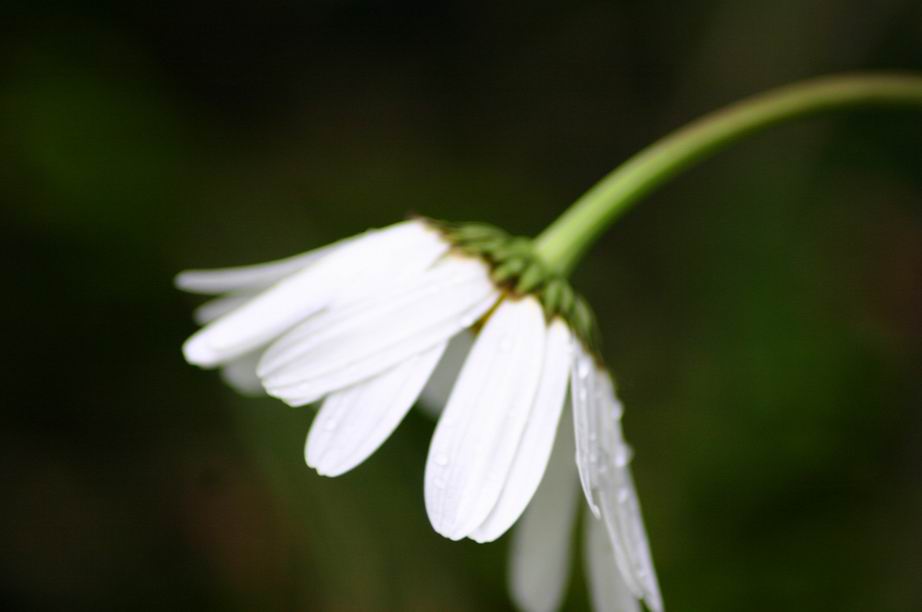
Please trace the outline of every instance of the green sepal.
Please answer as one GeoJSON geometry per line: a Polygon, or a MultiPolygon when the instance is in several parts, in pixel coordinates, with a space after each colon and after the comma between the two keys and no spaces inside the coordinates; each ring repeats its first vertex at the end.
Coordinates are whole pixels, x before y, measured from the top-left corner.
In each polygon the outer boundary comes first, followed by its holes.
{"type": "Polygon", "coordinates": [[[469,224],[460,226],[454,230],[453,234],[456,239],[463,242],[470,241],[477,241],[486,238],[492,238],[505,233],[495,227],[485,224],[469,224]]]}
{"type": "Polygon", "coordinates": [[[465,254],[480,258],[489,266],[491,280],[505,293],[517,295],[533,295],[540,303],[548,320],[559,317],[565,320],[572,331],[592,353],[598,355],[598,335],[594,316],[587,302],[575,292],[565,277],[551,270],[535,251],[532,240],[528,238],[513,236],[498,228],[483,223],[461,224],[423,219],[439,232],[454,248],[465,254]]]}
{"type": "Polygon", "coordinates": [[[516,280],[528,264],[527,259],[520,257],[518,258],[510,258],[497,265],[493,268],[491,276],[496,283],[503,284],[509,283],[514,285],[516,280]]]}
{"type": "Polygon", "coordinates": [[[516,292],[524,294],[531,293],[539,287],[545,282],[548,275],[542,262],[531,260],[519,276],[517,284],[515,288],[516,292]]]}
{"type": "Polygon", "coordinates": [[[562,288],[562,292],[560,306],[560,312],[565,313],[572,313],[575,299],[575,292],[568,282],[564,282],[562,288]]]}
{"type": "Polygon", "coordinates": [[[550,318],[560,312],[560,305],[565,283],[556,278],[548,282],[543,288],[540,295],[540,300],[545,311],[547,317],[550,318]]]}

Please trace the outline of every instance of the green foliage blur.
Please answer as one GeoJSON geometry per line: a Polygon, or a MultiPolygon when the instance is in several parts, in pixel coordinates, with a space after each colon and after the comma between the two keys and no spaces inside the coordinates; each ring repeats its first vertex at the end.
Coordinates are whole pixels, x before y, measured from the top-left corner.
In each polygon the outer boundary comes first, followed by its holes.
{"type": "MultiPolygon", "coordinates": [[[[5,610],[215,610],[422,611],[506,610],[506,538],[493,545],[446,542],[429,528],[422,503],[422,474],[432,421],[415,412],[371,460],[340,480],[322,479],[303,465],[302,446],[313,411],[235,395],[213,374],[186,366],[179,352],[196,300],[172,289],[172,276],[181,269],[250,263],[287,256],[416,212],[445,219],[486,221],[533,236],[599,177],[636,150],[701,113],[775,85],[822,73],[875,68],[922,69],[922,5],[916,0],[457,2],[344,0],[208,5],[167,0],[159,3],[19,2],[0,10],[0,243],[5,276],[2,428],[0,432],[0,605],[5,610]]],[[[582,262],[573,280],[596,309],[627,411],[624,427],[636,450],[635,471],[668,610],[793,610],[902,611],[922,607],[922,114],[868,111],[807,120],[751,139],[673,181],[626,216],[582,262]]],[[[565,609],[587,609],[585,586],[576,564],[565,609]]]]}

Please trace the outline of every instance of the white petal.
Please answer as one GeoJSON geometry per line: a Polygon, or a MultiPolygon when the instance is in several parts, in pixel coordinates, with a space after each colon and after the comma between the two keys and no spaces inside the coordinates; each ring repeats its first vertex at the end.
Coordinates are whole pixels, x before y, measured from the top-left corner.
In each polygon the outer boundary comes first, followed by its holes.
{"type": "Polygon", "coordinates": [[[413,232],[394,244],[392,248],[395,259],[400,264],[387,268],[383,274],[381,265],[366,267],[357,275],[339,292],[331,303],[331,307],[350,304],[378,294],[394,286],[410,282],[430,267],[440,257],[448,252],[451,246],[436,230],[420,221],[411,221],[409,227],[413,232]]]}
{"type": "Polygon", "coordinates": [[[296,272],[318,261],[323,257],[361,236],[361,235],[342,240],[329,245],[287,258],[259,264],[210,270],[191,270],[182,272],[175,278],[175,284],[179,289],[192,293],[216,295],[222,293],[242,290],[253,291],[263,289],[296,272]]]}
{"type": "Polygon", "coordinates": [[[424,488],[427,512],[435,530],[446,537],[456,540],[469,535],[486,517],[495,504],[506,480],[537,389],[542,365],[546,333],[543,309],[533,297],[504,300],[491,316],[477,339],[465,364],[434,434],[427,460],[424,488]]]}
{"type": "Polygon", "coordinates": [[[257,295],[253,293],[244,293],[242,294],[232,294],[215,298],[208,301],[196,308],[193,314],[194,321],[200,325],[204,325],[238,308],[257,295]]]}
{"type": "Polygon", "coordinates": [[[439,256],[443,240],[420,223],[411,222],[375,232],[369,232],[322,258],[316,263],[282,280],[242,306],[213,322],[191,337],[184,345],[184,353],[189,362],[206,367],[211,367],[230,360],[264,344],[307,317],[319,311],[332,301],[359,275],[372,268],[382,275],[391,274],[405,263],[418,260],[421,256],[430,257],[432,261],[439,256]]]}
{"type": "MultiPolygon", "coordinates": [[[[309,318],[287,332],[267,348],[259,370],[260,376],[273,378],[273,384],[283,385],[298,377],[293,372],[291,377],[282,376],[281,371],[295,365],[313,352],[329,344],[337,344],[345,337],[359,333],[370,325],[380,325],[382,316],[395,316],[403,323],[407,307],[418,305],[424,300],[436,300],[446,291],[464,293],[473,288],[474,302],[493,290],[486,266],[480,260],[467,257],[449,256],[438,262],[429,269],[402,283],[392,283],[389,287],[363,299],[331,307],[309,318]]],[[[439,318],[443,316],[442,309],[433,309],[431,315],[439,318]]],[[[405,324],[397,327],[409,327],[405,324]]]]}
{"type": "Polygon", "coordinates": [[[326,476],[338,476],[350,470],[365,460],[389,437],[412,406],[444,350],[446,343],[444,342],[376,377],[328,396],[313,423],[307,439],[305,454],[307,464],[326,476]]]}
{"type": "Polygon", "coordinates": [[[470,330],[465,330],[453,337],[450,341],[441,359],[420,395],[419,407],[431,416],[436,417],[442,413],[450,395],[453,386],[474,342],[475,336],[470,330]]]}
{"type": "Polygon", "coordinates": [[[624,440],[620,422],[622,407],[615,394],[610,376],[587,355],[581,345],[576,345],[571,387],[574,409],[574,424],[577,449],[576,456],[582,485],[594,514],[603,521],[610,539],[615,560],[624,581],[635,597],[644,599],[649,607],[656,612],[662,609],[662,602],[637,496],[630,471],[631,449],[624,440]]]}
{"type": "Polygon", "coordinates": [[[257,350],[237,358],[221,367],[221,377],[232,388],[243,395],[254,396],[264,395],[264,391],[260,380],[256,373],[256,368],[260,355],[257,350]]]}
{"type": "Polygon", "coordinates": [[[474,541],[483,542],[495,540],[508,530],[523,512],[537,489],[548,463],[565,400],[571,356],[571,335],[565,323],[556,318],[549,327],[540,381],[522,438],[516,451],[514,461],[499,499],[487,518],[470,536],[474,541]]]}
{"type": "Polygon", "coordinates": [[[350,308],[346,315],[334,309],[320,315],[284,337],[266,351],[258,371],[268,392],[292,405],[301,405],[315,401],[326,394],[378,374],[410,357],[447,340],[488,310],[498,297],[483,262],[472,258],[448,256],[408,287],[398,287],[389,295],[350,308]]]}
{"type": "Polygon", "coordinates": [[[576,470],[573,461],[574,444],[571,421],[565,418],[561,424],[544,477],[532,501],[514,530],[510,548],[509,588],[513,600],[518,608],[526,612],[551,612],[559,608],[566,590],[570,569],[571,538],[579,499],[576,470]]]}
{"type": "Polygon", "coordinates": [[[635,595],[642,596],[649,608],[655,612],[662,610],[662,601],[639,503],[630,468],[632,453],[622,434],[620,419],[622,408],[615,394],[611,379],[606,373],[601,380],[603,403],[597,415],[601,445],[602,487],[599,494],[602,517],[614,546],[625,550],[629,568],[627,572],[622,568],[626,583],[633,588],[635,595]]]}
{"type": "Polygon", "coordinates": [[[614,556],[607,533],[602,522],[587,512],[584,522],[584,548],[585,564],[593,611],[598,612],[640,612],[640,604],[625,583],[615,563],[614,556]]]}
{"type": "Polygon", "coordinates": [[[597,487],[597,475],[595,471],[598,460],[597,456],[596,443],[592,438],[596,435],[594,416],[597,409],[593,403],[598,399],[596,388],[599,374],[598,369],[593,359],[578,340],[573,342],[573,363],[571,369],[571,383],[570,387],[576,447],[576,460],[582,488],[591,511],[597,518],[601,515],[593,490],[597,487]],[[591,460],[592,452],[596,452],[596,462],[591,460]]]}
{"type": "Polygon", "coordinates": [[[660,612],[662,608],[662,600],[642,516],[638,498],[629,469],[626,466],[618,470],[619,474],[611,478],[610,483],[601,497],[602,517],[608,532],[608,536],[616,550],[615,558],[622,570],[621,574],[628,586],[636,596],[643,598],[649,608],[654,612],[660,612]],[[625,551],[629,568],[626,573],[623,568],[621,556],[617,554],[619,548],[625,551]]]}

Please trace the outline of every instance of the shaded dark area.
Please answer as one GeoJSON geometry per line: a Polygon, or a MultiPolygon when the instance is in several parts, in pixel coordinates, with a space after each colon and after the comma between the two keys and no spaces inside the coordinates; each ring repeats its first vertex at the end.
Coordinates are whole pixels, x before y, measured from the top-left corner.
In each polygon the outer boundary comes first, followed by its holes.
{"type": "MultiPolygon", "coordinates": [[[[301,448],[313,412],[235,396],[214,375],[186,366],[179,352],[195,301],[171,288],[178,269],[248,263],[297,253],[415,211],[446,219],[488,221],[522,234],[536,234],[597,178],[639,148],[698,114],[771,86],[822,73],[875,68],[922,69],[922,4],[908,0],[700,2],[406,2],[326,0],[233,6],[177,3],[13,3],[0,23],[0,256],[5,263],[3,402],[0,432],[0,605],[7,610],[505,610],[505,544],[448,543],[430,530],[422,504],[422,474],[432,423],[414,413],[373,459],[340,480],[321,479],[303,465],[301,448]]],[[[664,187],[622,220],[580,265],[574,280],[596,308],[627,411],[625,426],[637,453],[635,470],[668,610],[922,610],[922,121],[918,113],[863,111],[801,122],[749,140],[664,187]]],[[[566,609],[586,609],[585,587],[576,567],[566,609]]]]}

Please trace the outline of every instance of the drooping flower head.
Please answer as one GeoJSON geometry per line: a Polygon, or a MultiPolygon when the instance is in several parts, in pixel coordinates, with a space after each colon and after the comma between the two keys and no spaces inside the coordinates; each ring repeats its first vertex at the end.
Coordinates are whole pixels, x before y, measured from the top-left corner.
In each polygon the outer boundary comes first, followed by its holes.
{"type": "Polygon", "coordinates": [[[489,225],[452,224],[417,218],[281,261],[256,266],[180,273],[176,285],[190,292],[220,295],[196,311],[202,328],[183,345],[187,361],[206,368],[220,368],[227,382],[248,394],[263,391],[295,407],[322,401],[304,448],[307,464],[325,476],[338,476],[359,465],[386,440],[424,391],[428,398],[439,396],[438,381],[456,379],[443,404],[428,454],[424,483],[425,507],[434,529],[447,538],[488,542],[500,537],[528,510],[513,546],[512,591],[519,606],[528,610],[552,610],[560,603],[567,565],[554,566],[566,557],[573,516],[577,478],[589,507],[588,532],[607,537],[588,537],[586,549],[594,603],[598,609],[635,609],[641,599],[653,610],[661,610],[661,600],[629,465],[632,457],[621,431],[621,411],[612,380],[600,359],[591,308],[536,255],[529,239],[515,238],[489,225]],[[572,405],[572,426],[561,417],[572,405]]]}

